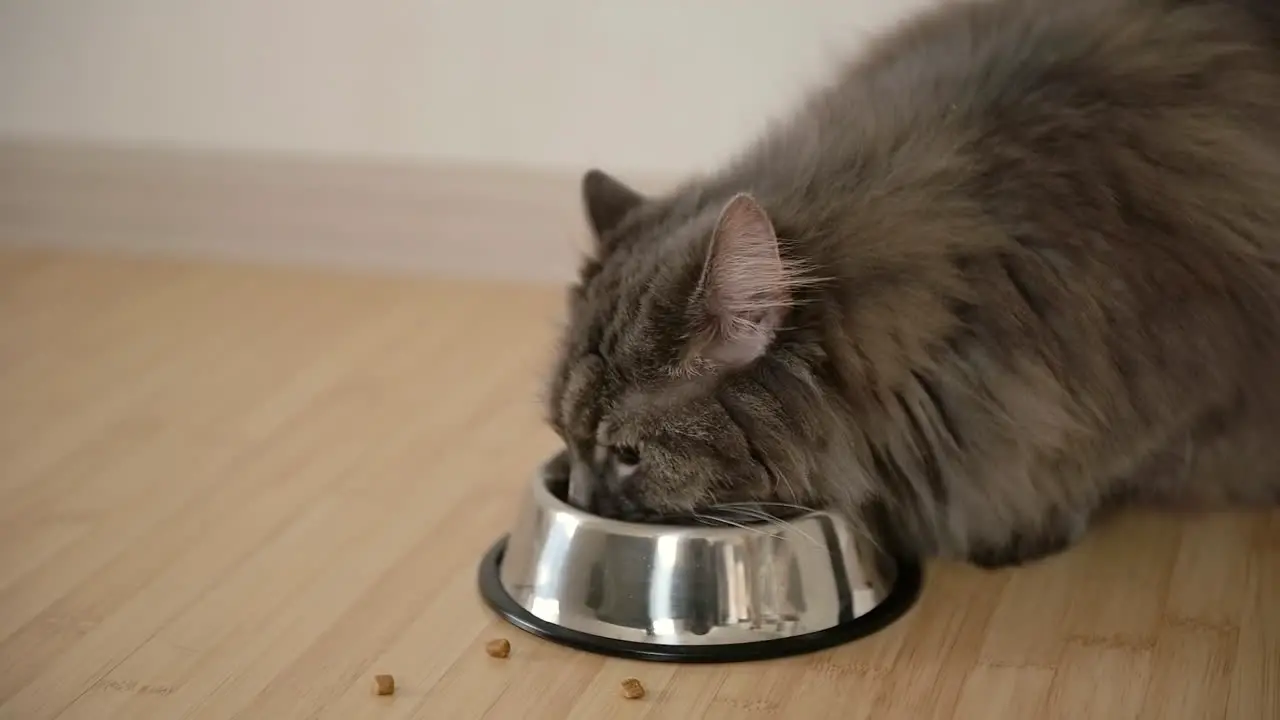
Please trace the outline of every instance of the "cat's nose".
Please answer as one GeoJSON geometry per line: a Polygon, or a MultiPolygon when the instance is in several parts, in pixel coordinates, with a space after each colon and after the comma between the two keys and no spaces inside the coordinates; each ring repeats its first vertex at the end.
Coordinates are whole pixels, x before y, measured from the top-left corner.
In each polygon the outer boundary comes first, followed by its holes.
{"type": "Polygon", "coordinates": [[[602,517],[619,520],[630,521],[640,520],[645,514],[644,508],[633,499],[621,494],[601,492],[592,497],[592,512],[602,517]]]}
{"type": "Polygon", "coordinates": [[[590,507],[593,513],[602,517],[614,519],[621,519],[621,515],[623,511],[622,504],[615,498],[611,497],[606,493],[600,493],[593,497],[590,507]]]}

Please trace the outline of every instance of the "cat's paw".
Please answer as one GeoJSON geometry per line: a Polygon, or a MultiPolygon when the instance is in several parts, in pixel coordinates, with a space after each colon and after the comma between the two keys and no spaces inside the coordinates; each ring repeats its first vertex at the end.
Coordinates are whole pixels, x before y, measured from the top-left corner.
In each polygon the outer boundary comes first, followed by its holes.
{"type": "Polygon", "coordinates": [[[1016,532],[1002,544],[984,544],[971,548],[968,557],[969,562],[978,567],[992,570],[1029,564],[1062,553],[1076,544],[1086,532],[1088,525],[1087,519],[1058,523],[1053,526],[1028,533],[1016,532]]]}
{"type": "Polygon", "coordinates": [[[1070,547],[1070,543],[1050,542],[1046,539],[1030,542],[1020,538],[1005,545],[981,547],[971,550],[968,559],[971,564],[984,569],[993,570],[1024,565],[1041,560],[1064,551],[1070,547]]]}

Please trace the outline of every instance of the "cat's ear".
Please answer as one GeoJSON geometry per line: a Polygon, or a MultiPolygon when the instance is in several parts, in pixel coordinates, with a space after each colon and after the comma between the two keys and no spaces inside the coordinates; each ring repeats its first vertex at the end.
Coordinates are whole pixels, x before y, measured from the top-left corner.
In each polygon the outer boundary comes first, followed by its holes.
{"type": "Polygon", "coordinates": [[[582,198],[592,230],[598,240],[613,230],[629,212],[644,202],[645,198],[639,193],[603,171],[596,169],[592,169],[584,174],[581,183],[582,198]]]}
{"type": "Polygon", "coordinates": [[[754,198],[747,194],[737,194],[722,209],[712,236],[698,287],[693,297],[695,330],[690,350],[696,356],[721,366],[740,366],[752,362],[767,351],[792,300],[791,289],[794,283],[781,257],[777,235],[768,214],[754,198]]]}

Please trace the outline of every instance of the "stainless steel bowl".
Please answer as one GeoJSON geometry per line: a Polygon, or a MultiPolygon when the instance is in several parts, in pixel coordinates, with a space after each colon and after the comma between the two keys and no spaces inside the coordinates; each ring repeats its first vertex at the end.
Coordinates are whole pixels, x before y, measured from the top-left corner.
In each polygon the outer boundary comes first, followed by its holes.
{"type": "Polygon", "coordinates": [[[856,535],[839,515],[819,511],[788,519],[785,524],[759,524],[742,527],[629,523],[607,519],[576,509],[562,500],[568,479],[552,477],[546,465],[530,484],[514,532],[496,542],[480,566],[480,592],[490,607],[518,627],[555,642],[598,653],[628,658],[688,662],[728,662],[794,655],[842,644],[880,629],[907,611],[919,593],[921,574],[918,564],[890,558],[856,535]]]}

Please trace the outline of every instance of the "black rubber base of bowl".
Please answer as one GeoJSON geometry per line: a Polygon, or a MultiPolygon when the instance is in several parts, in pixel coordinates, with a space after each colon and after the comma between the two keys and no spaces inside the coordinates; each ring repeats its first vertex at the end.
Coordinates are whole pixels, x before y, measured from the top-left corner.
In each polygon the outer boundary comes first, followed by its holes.
{"type": "Polygon", "coordinates": [[[483,558],[478,571],[479,591],[486,604],[499,615],[520,629],[555,643],[596,654],[633,660],[684,663],[731,663],[774,659],[805,654],[838,646],[870,635],[886,627],[911,609],[919,595],[922,583],[922,572],[919,563],[903,562],[899,564],[897,583],[887,598],[867,614],[851,621],[825,630],[798,636],[764,641],[718,645],[664,645],[619,640],[592,635],[548,622],[533,615],[510,597],[500,582],[500,566],[508,538],[504,536],[496,542],[483,558]]]}

